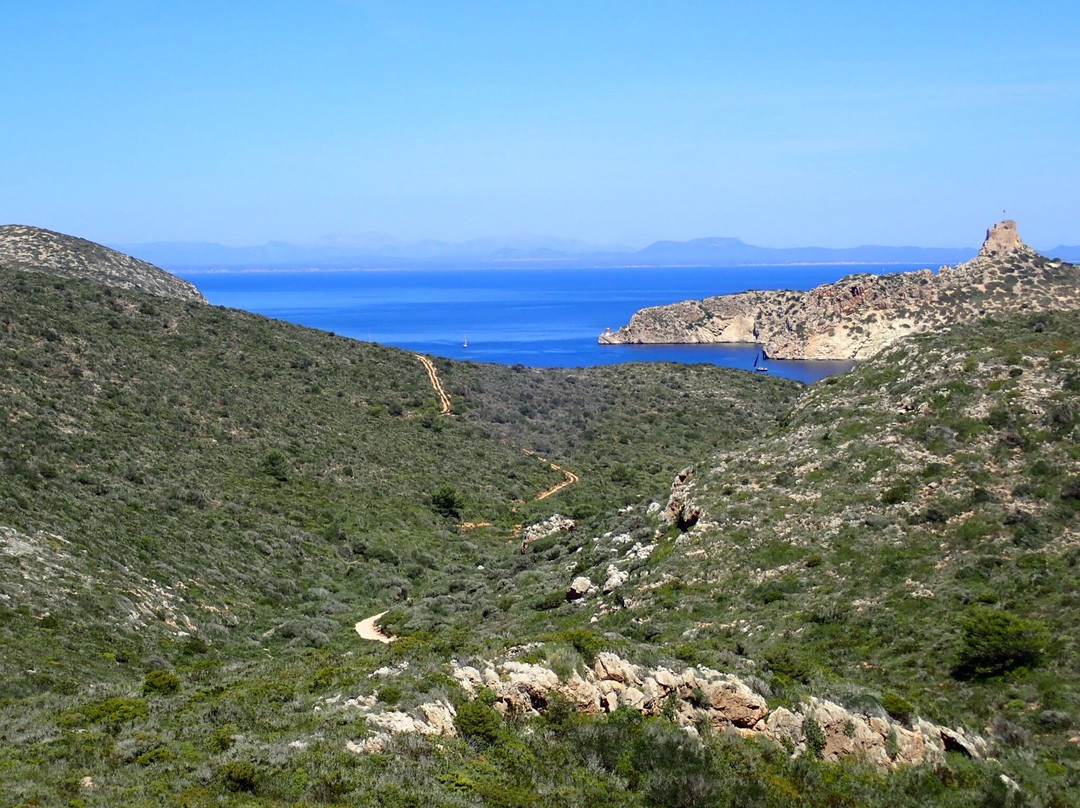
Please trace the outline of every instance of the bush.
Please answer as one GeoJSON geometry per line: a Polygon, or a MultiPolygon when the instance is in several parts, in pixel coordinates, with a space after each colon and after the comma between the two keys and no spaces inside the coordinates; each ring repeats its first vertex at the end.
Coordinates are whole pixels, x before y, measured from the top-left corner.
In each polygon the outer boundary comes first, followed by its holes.
{"type": "Polygon", "coordinates": [[[881,502],[886,505],[898,504],[906,501],[910,498],[911,490],[910,485],[906,483],[900,483],[885,490],[881,495],[881,502]]]}
{"type": "Polygon", "coordinates": [[[258,774],[254,765],[247,761],[231,761],[222,766],[220,770],[224,785],[227,790],[233,792],[244,792],[253,793],[257,786],[258,774]]]}
{"type": "Polygon", "coordinates": [[[953,673],[957,678],[966,679],[985,678],[1006,673],[1021,667],[1034,667],[1041,663],[1050,637],[1044,625],[1037,621],[1025,619],[1008,612],[987,607],[977,607],[961,622],[963,633],[953,673]]]}
{"type": "Polygon", "coordinates": [[[289,469],[287,460],[284,453],[280,450],[276,449],[272,449],[267,451],[260,465],[261,472],[280,482],[285,482],[289,476],[289,469]]]}
{"type": "Polygon", "coordinates": [[[442,485],[432,494],[431,501],[432,509],[439,515],[449,518],[455,518],[459,516],[463,503],[461,496],[457,490],[452,486],[448,485],[442,485]]]}
{"type": "Polygon", "coordinates": [[[818,760],[822,759],[826,743],[826,736],[822,727],[818,721],[811,716],[806,718],[802,725],[802,730],[808,751],[813,758],[818,760]]]}
{"type": "Polygon", "coordinates": [[[143,695],[171,695],[180,691],[181,687],[181,681],[175,674],[162,670],[152,670],[146,676],[143,687],[143,695]]]}
{"type": "Polygon", "coordinates": [[[397,704],[401,699],[403,695],[402,690],[398,685],[388,684],[379,689],[378,694],[378,699],[385,704],[392,706],[397,704]]]}
{"type": "Polygon", "coordinates": [[[907,699],[893,692],[885,692],[882,696],[880,704],[892,718],[906,723],[910,721],[913,716],[915,711],[914,707],[907,699]]]}
{"type": "Polygon", "coordinates": [[[459,734],[468,739],[490,744],[494,743],[501,727],[501,717],[495,709],[479,700],[463,702],[458,708],[454,723],[459,734]]]}

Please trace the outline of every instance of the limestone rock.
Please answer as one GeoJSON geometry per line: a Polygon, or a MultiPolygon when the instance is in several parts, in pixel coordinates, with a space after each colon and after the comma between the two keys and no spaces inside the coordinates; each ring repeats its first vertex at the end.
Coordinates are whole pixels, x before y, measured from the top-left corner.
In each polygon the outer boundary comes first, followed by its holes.
{"type": "Polygon", "coordinates": [[[451,736],[456,735],[456,728],[454,722],[457,714],[455,708],[447,702],[439,701],[438,702],[421,704],[418,708],[428,726],[432,727],[438,734],[451,736]]]}
{"type": "Polygon", "coordinates": [[[572,532],[577,525],[573,520],[559,514],[554,514],[548,519],[525,528],[522,534],[521,552],[525,554],[532,543],[560,532],[572,532]]]}
{"type": "Polygon", "coordinates": [[[627,561],[645,561],[651,556],[656,547],[655,543],[644,545],[640,542],[636,542],[627,553],[625,557],[627,561]]]}
{"type": "Polygon", "coordinates": [[[685,532],[695,525],[700,519],[702,515],[702,508],[691,501],[690,496],[694,486],[693,482],[694,472],[693,467],[687,467],[678,473],[672,484],[669,499],[662,518],[667,522],[676,526],[681,530],[685,532]]]}
{"type": "Polygon", "coordinates": [[[640,685],[641,681],[634,666],[611,652],[600,652],[596,657],[594,664],[594,671],[598,679],[612,681],[627,685],[640,685]]]}
{"type": "Polygon", "coordinates": [[[719,713],[736,726],[747,728],[752,727],[768,715],[768,710],[765,699],[733,676],[715,683],[701,682],[699,686],[712,709],[719,713]]]}
{"type": "Polygon", "coordinates": [[[567,593],[567,600],[577,600],[585,597],[593,587],[591,580],[585,576],[579,576],[573,580],[567,593]]]}
{"type": "Polygon", "coordinates": [[[980,752],[975,743],[959,731],[944,727],[940,728],[940,734],[946,751],[958,751],[973,759],[978,759],[982,757],[980,752]]]}
{"type": "Polygon", "coordinates": [[[603,594],[609,594],[624,584],[629,579],[629,573],[618,569],[613,563],[607,567],[605,582],[602,587],[603,594]]]}
{"type": "MultiPolygon", "coordinates": [[[[640,668],[615,654],[602,651],[583,675],[575,672],[564,681],[544,665],[508,660],[495,665],[453,667],[453,677],[468,691],[482,681],[495,692],[495,707],[503,714],[538,715],[546,710],[553,693],[560,693],[580,711],[594,715],[626,707],[651,716],[670,711],[674,722],[690,730],[705,721],[717,730],[730,729],[745,737],[763,736],[792,749],[795,755],[807,753],[804,731],[808,717],[816,720],[824,734],[823,757],[829,761],[854,756],[882,768],[942,761],[946,748],[957,748],[975,757],[985,753],[985,741],[960,730],[941,727],[918,719],[911,729],[885,717],[851,712],[835,702],[812,698],[795,710],[779,707],[770,712],[765,699],[739,678],[707,669],[686,668],[680,671],[640,668]]],[[[385,732],[414,731],[430,734],[453,734],[453,714],[451,706],[440,703],[420,706],[413,714],[382,713],[367,720],[385,732]]]]}

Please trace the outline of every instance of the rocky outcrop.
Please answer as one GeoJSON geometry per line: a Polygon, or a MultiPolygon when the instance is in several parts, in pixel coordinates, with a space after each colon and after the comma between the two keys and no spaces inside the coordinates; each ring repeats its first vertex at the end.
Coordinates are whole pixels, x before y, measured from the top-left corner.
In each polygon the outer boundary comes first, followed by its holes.
{"type": "Polygon", "coordinates": [[[195,286],[153,265],[91,241],[34,227],[19,225],[0,226],[0,268],[39,272],[64,277],[90,280],[104,285],[134,290],[158,296],[203,303],[207,302],[195,286]]]}
{"type": "Polygon", "coordinates": [[[694,488],[694,470],[691,466],[679,472],[672,484],[669,499],[664,511],[661,516],[662,520],[677,527],[684,532],[688,530],[699,522],[703,514],[703,509],[690,498],[694,488]]]}
{"type": "Polygon", "coordinates": [[[542,715],[554,693],[571,702],[579,711],[596,716],[625,707],[648,715],[666,715],[692,733],[705,723],[715,730],[730,730],[746,737],[765,737],[786,746],[795,754],[807,753],[816,740],[807,736],[810,719],[820,728],[824,743],[816,752],[827,761],[855,755],[884,768],[942,760],[946,748],[960,750],[973,757],[981,757],[987,746],[981,738],[919,720],[908,727],[881,714],[852,711],[830,701],[811,698],[795,711],[780,707],[770,711],[766,699],[736,677],[705,668],[688,668],[679,672],[664,668],[646,669],[610,653],[601,653],[583,675],[575,672],[563,680],[545,666],[510,660],[482,668],[456,666],[451,672],[470,696],[483,687],[495,693],[495,707],[506,714],[542,715]]]}
{"type": "Polygon", "coordinates": [[[644,309],[635,314],[628,325],[599,337],[600,344],[677,343],[761,343],[768,357],[782,359],[867,359],[904,336],[987,316],[1047,310],[1080,308],[1080,268],[1039,255],[1020,240],[1014,221],[1005,221],[991,227],[978,257],[955,267],[885,275],[853,275],[808,291],[752,291],[644,309]]]}
{"type": "Polygon", "coordinates": [[[576,523],[571,519],[556,513],[544,521],[531,525],[524,529],[522,536],[521,553],[527,553],[532,543],[556,534],[560,532],[570,532],[574,530],[576,523]]]}
{"type": "MultiPolygon", "coordinates": [[[[796,755],[812,753],[832,762],[852,755],[884,768],[941,761],[947,748],[975,757],[983,756],[987,744],[979,737],[918,719],[906,727],[881,712],[852,711],[830,701],[812,698],[793,711],[783,707],[770,710],[765,699],[737,677],[705,668],[668,669],[640,667],[612,653],[603,652],[583,673],[575,672],[563,678],[543,665],[510,659],[496,663],[483,663],[480,667],[453,665],[451,673],[468,696],[477,697],[482,688],[494,695],[494,707],[505,715],[541,716],[554,698],[562,698],[584,714],[599,715],[626,708],[650,716],[664,715],[694,734],[705,724],[717,731],[731,731],[746,737],[763,737],[779,743],[796,755]]],[[[422,704],[409,713],[397,711],[376,712],[376,699],[362,697],[346,701],[340,706],[362,710],[375,735],[348,747],[353,752],[380,751],[393,733],[410,732],[428,735],[455,735],[453,706],[444,701],[422,704]]],[[[326,701],[335,705],[339,696],[326,701]]]]}

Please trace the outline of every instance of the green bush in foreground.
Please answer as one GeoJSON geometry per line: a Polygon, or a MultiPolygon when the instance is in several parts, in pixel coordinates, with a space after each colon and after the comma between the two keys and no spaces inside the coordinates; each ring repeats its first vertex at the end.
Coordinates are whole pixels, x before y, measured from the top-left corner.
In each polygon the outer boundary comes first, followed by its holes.
{"type": "Polygon", "coordinates": [[[1021,667],[1035,667],[1042,662],[1050,636],[1044,625],[1037,621],[1025,619],[1008,612],[985,607],[976,607],[962,622],[963,635],[953,675],[961,679],[985,678],[1006,673],[1021,667]]]}
{"type": "Polygon", "coordinates": [[[454,722],[457,730],[464,737],[490,744],[496,740],[501,726],[501,718],[494,708],[478,700],[462,703],[457,709],[457,715],[454,722]]]}

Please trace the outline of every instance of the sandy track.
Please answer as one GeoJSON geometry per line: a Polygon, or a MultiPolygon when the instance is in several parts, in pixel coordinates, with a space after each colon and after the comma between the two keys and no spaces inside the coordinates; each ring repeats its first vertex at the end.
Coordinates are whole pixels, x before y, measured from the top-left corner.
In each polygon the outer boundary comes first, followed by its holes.
{"type": "Polygon", "coordinates": [[[450,414],[452,408],[450,399],[444,389],[438,376],[437,371],[432,361],[424,356],[417,354],[416,357],[424,366],[428,374],[430,382],[440,401],[440,415],[445,415],[450,414]]]}
{"type": "Polygon", "coordinates": [[[560,472],[565,475],[564,481],[540,493],[536,498],[538,501],[544,499],[556,493],[566,487],[579,481],[579,476],[556,464],[536,455],[535,452],[528,450],[523,450],[527,454],[535,457],[540,461],[549,465],[552,469],[560,472]]]}
{"type": "MultiPolygon", "coordinates": [[[[428,374],[431,385],[440,400],[440,415],[449,415],[452,410],[451,400],[443,388],[435,366],[430,359],[422,355],[416,354],[416,358],[422,363],[428,374]]],[[[547,464],[554,470],[561,472],[565,477],[564,481],[538,494],[536,500],[542,500],[556,493],[566,487],[579,481],[578,475],[541,457],[536,458],[542,462],[547,464]]],[[[535,452],[523,450],[531,456],[536,456],[535,452]]],[[[361,624],[357,624],[358,632],[361,624]]],[[[373,637],[368,639],[377,639],[373,637]]]]}
{"type": "Polygon", "coordinates": [[[387,613],[385,611],[367,618],[355,624],[355,630],[361,639],[380,642],[386,644],[393,642],[397,638],[388,636],[381,631],[376,622],[387,613]]]}

